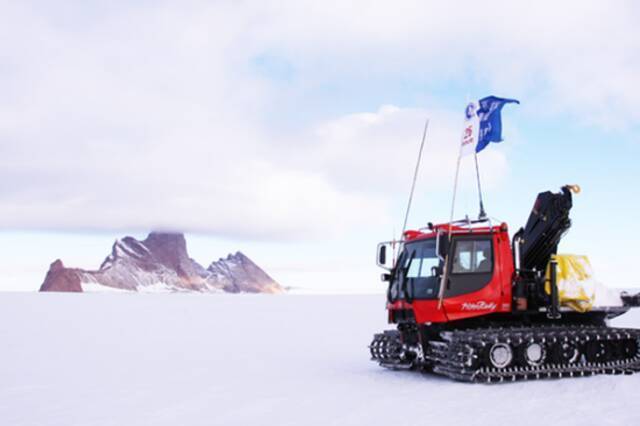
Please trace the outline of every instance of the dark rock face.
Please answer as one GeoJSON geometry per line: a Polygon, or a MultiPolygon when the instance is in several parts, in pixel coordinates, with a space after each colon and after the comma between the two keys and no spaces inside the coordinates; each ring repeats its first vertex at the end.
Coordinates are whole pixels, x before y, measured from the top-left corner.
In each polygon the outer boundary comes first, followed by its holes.
{"type": "Polygon", "coordinates": [[[143,292],[148,291],[178,291],[276,293],[282,292],[283,288],[247,257],[239,252],[211,264],[209,268],[205,269],[188,256],[184,234],[151,232],[145,240],[139,241],[131,237],[125,237],[116,241],[109,256],[104,260],[98,271],[90,271],[74,268],[66,268],[59,259],[52,264],[39,291],[65,291],[106,290],[111,289],[143,292]]]}
{"type": "Polygon", "coordinates": [[[82,292],[81,280],[77,270],[65,267],[60,259],[58,259],[52,263],[43,283],[39,291],[54,291],[77,292],[82,292]]]}

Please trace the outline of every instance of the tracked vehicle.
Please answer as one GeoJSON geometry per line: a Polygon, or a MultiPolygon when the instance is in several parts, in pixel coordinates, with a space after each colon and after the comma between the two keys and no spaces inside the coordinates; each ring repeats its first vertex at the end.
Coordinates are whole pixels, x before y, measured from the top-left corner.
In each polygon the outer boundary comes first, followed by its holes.
{"type": "Polygon", "coordinates": [[[381,278],[388,282],[387,301],[388,321],[397,328],[375,335],[370,346],[371,357],[383,367],[431,372],[465,382],[495,382],[601,374],[630,374],[640,370],[640,330],[608,327],[607,321],[626,312],[633,306],[638,306],[639,297],[622,294],[617,306],[594,306],[582,312],[561,305],[558,287],[556,255],[559,242],[571,225],[572,192],[579,192],[579,187],[567,185],[559,193],[545,192],[539,194],[526,224],[510,238],[507,223],[494,224],[488,219],[464,220],[441,224],[429,224],[425,229],[406,231],[398,250],[395,241],[378,245],[377,264],[388,270],[381,278]]]}

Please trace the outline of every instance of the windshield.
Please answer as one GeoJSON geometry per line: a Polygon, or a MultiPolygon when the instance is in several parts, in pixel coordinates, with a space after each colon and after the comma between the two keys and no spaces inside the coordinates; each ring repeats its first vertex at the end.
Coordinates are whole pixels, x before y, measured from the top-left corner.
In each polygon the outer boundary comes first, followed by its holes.
{"type": "Polygon", "coordinates": [[[391,298],[395,300],[399,299],[406,299],[408,295],[410,299],[436,299],[438,294],[439,281],[439,274],[441,262],[436,253],[436,241],[434,237],[432,239],[410,242],[405,245],[398,259],[397,267],[394,272],[393,280],[391,284],[390,293],[391,298]]]}

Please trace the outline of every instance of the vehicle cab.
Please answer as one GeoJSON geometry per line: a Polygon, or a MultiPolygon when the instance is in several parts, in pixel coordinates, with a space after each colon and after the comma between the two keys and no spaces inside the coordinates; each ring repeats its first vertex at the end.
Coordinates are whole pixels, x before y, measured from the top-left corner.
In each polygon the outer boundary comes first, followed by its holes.
{"type": "Polygon", "coordinates": [[[501,312],[511,312],[511,287],[514,269],[507,224],[478,226],[475,222],[468,221],[449,224],[433,225],[417,231],[406,231],[402,242],[381,243],[378,247],[378,265],[389,271],[381,277],[389,283],[387,291],[389,322],[441,323],[501,312]]]}

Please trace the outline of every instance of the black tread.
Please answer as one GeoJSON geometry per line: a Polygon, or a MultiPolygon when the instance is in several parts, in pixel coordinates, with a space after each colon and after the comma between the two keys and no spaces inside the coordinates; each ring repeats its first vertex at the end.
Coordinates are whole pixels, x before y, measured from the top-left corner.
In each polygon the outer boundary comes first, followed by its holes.
{"type": "Polygon", "coordinates": [[[633,329],[611,328],[604,326],[541,326],[533,327],[493,328],[447,331],[440,332],[438,340],[430,340],[422,358],[416,358],[402,342],[400,332],[392,330],[375,335],[370,347],[372,359],[384,367],[396,369],[424,369],[459,381],[489,383],[509,381],[584,376],[599,374],[631,374],[640,370],[640,330],[633,329]],[[514,356],[512,363],[503,368],[495,368],[490,364],[487,353],[494,343],[506,343],[512,348],[514,356]],[[521,354],[525,344],[532,341],[540,342],[545,349],[544,361],[535,366],[527,364],[521,354]],[[579,356],[573,363],[562,357],[560,345],[578,350],[579,356]]]}
{"type": "Polygon", "coordinates": [[[519,380],[581,376],[597,374],[631,374],[640,370],[640,330],[630,329],[620,329],[596,326],[559,326],[555,327],[535,327],[500,329],[480,329],[446,332],[441,333],[442,341],[431,341],[425,359],[432,363],[434,372],[460,381],[488,383],[519,380]],[[503,368],[492,367],[485,354],[494,343],[507,343],[513,348],[514,354],[528,341],[536,341],[542,343],[546,350],[545,361],[538,366],[528,365],[515,357],[511,364],[503,368]],[[558,349],[560,344],[571,344],[580,351],[580,358],[573,363],[563,362],[555,356],[554,350],[558,349]],[[600,359],[593,358],[598,351],[593,349],[588,357],[587,351],[593,347],[604,351],[600,359]]]}
{"type": "Polygon", "coordinates": [[[376,334],[372,342],[369,347],[372,359],[384,367],[396,369],[408,369],[414,367],[413,359],[407,359],[401,340],[400,332],[396,330],[387,330],[382,333],[376,334]]]}

